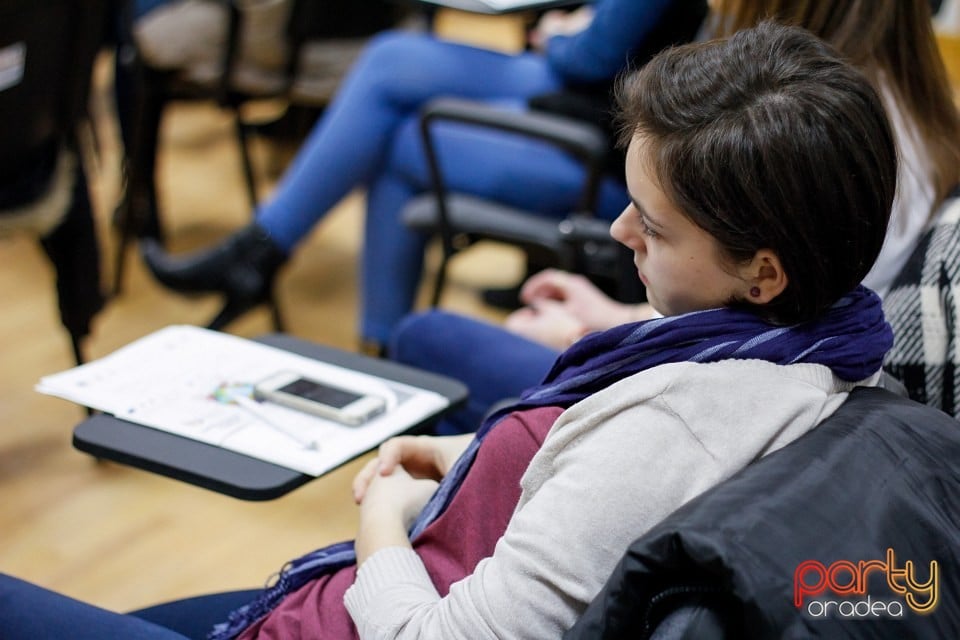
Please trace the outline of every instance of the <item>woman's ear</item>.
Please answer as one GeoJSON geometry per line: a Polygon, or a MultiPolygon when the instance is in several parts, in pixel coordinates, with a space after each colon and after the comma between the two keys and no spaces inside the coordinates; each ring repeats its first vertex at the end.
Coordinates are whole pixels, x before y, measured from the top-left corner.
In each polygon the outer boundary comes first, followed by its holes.
{"type": "Polygon", "coordinates": [[[787,275],[777,254],[770,249],[760,249],[755,255],[742,272],[747,289],[746,301],[756,304],[765,304],[770,302],[786,289],[789,281],[787,275]]]}

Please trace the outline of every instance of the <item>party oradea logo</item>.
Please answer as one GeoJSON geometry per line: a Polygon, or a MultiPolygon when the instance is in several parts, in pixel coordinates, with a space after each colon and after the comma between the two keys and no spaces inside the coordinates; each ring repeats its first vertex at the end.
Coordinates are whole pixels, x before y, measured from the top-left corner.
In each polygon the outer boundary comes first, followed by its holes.
{"type": "Polygon", "coordinates": [[[937,561],[929,561],[929,567],[917,567],[911,559],[899,565],[893,548],[887,548],[885,560],[836,561],[828,565],[815,560],[807,560],[798,565],[794,574],[794,605],[808,616],[819,619],[833,617],[853,619],[902,618],[912,613],[924,615],[933,612],[939,602],[939,567],[937,561]]]}

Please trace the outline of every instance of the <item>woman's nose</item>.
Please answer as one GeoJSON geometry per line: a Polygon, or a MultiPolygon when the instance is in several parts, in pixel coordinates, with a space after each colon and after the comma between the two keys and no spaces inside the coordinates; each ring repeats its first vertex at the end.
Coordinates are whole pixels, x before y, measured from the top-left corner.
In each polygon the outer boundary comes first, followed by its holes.
{"type": "Polygon", "coordinates": [[[629,204],[623,211],[612,223],[610,229],[610,233],[613,238],[628,248],[637,251],[645,251],[645,246],[642,234],[636,230],[631,228],[628,217],[632,214],[631,210],[633,205],[629,204]]]}
{"type": "Polygon", "coordinates": [[[628,212],[630,205],[628,205],[614,220],[611,225],[610,230],[610,235],[616,240],[622,244],[627,245],[624,219],[628,212]]]}

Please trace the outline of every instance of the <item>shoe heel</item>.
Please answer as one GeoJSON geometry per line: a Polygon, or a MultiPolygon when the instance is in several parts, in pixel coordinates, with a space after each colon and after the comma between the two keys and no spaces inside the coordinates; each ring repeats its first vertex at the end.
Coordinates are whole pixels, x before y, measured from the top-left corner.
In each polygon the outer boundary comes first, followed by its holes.
{"type": "Polygon", "coordinates": [[[208,329],[217,330],[221,330],[230,324],[240,316],[253,309],[256,305],[252,305],[245,301],[241,302],[236,300],[228,299],[220,310],[207,326],[208,329]]]}
{"type": "Polygon", "coordinates": [[[257,304],[251,304],[245,301],[239,301],[235,299],[228,299],[213,320],[208,323],[207,328],[220,331],[242,315],[262,304],[269,305],[271,312],[271,318],[276,332],[284,332],[284,324],[279,307],[271,293],[267,299],[257,304]]]}

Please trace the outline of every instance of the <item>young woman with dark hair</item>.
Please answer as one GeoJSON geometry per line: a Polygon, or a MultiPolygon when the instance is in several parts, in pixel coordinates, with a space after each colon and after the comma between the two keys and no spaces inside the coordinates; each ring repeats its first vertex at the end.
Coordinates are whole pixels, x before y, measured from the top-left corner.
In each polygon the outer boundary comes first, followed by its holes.
{"type": "MultiPolygon", "coordinates": [[[[929,3],[925,0],[758,0],[749,2],[713,0],[715,30],[726,35],[755,24],[764,17],[806,28],[827,41],[868,76],[881,96],[892,123],[900,157],[897,194],[882,250],[862,283],[884,296],[951,188],[960,183],[960,120],[932,29],[929,3]]],[[[472,393],[467,408],[441,425],[444,432],[472,431],[492,404],[539,382],[560,351],[587,333],[654,316],[656,310],[649,305],[627,305],[609,298],[583,276],[549,269],[531,277],[522,287],[521,297],[527,306],[508,316],[503,329],[463,316],[436,311],[407,318],[399,325],[390,351],[393,359],[464,380],[472,393]],[[468,352],[462,345],[484,344],[484,349],[468,352]]],[[[778,184],[789,185],[798,178],[790,168],[781,166],[769,179],[778,184]]],[[[829,270],[815,275],[828,281],[837,277],[829,270]]],[[[793,268],[808,269],[810,260],[793,268]]],[[[861,234],[874,234],[875,230],[863,228],[861,234]]]]}
{"type": "MultiPolygon", "coordinates": [[[[475,437],[400,437],[386,441],[353,482],[361,520],[355,543],[324,548],[287,564],[275,585],[229,616],[208,600],[180,602],[139,614],[152,622],[137,638],[203,637],[193,624],[222,614],[215,638],[408,638],[429,639],[558,638],[584,611],[630,542],[688,500],[818,426],[858,385],[876,386],[883,357],[893,339],[876,294],[859,285],[880,250],[896,187],[897,153],[881,100],[865,77],[807,31],[766,22],[727,39],[668,50],[621,85],[629,203],[614,223],[613,235],[632,251],[638,274],[664,317],[591,335],[563,354],[542,385],[529,390],[516,405],[492,415],[475,437]],[[781,187],[773,173],[787,166],[797,175],[781,187]],[[804,260],[816,265],[794,271],[804,260]]],[[[125,637],[112,630],[133,620],[88,607],[11,578],[0,578],[0,624],[7,638],[68,637],[125,637]],[[23,619],[19,611],[44,611],[42,618],[23,619]]]]}

